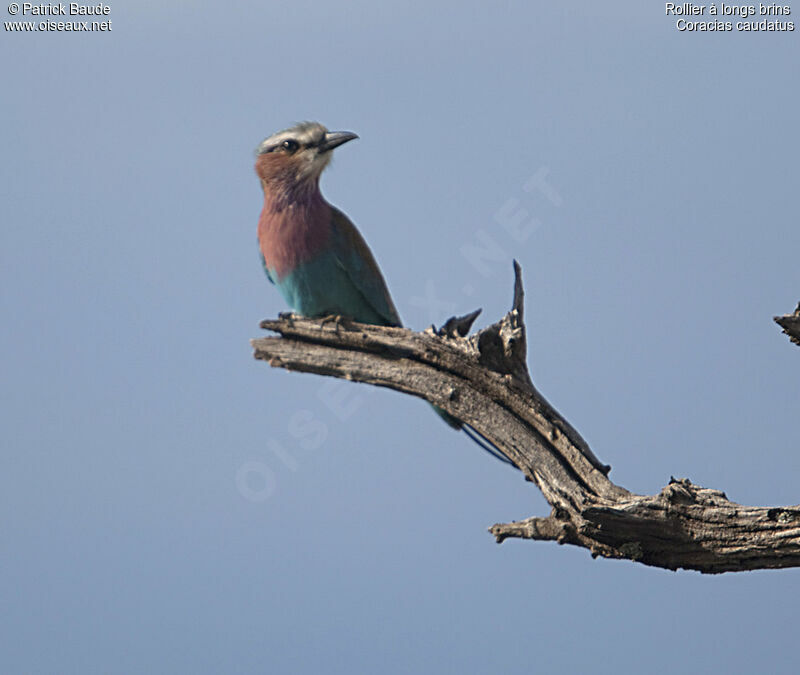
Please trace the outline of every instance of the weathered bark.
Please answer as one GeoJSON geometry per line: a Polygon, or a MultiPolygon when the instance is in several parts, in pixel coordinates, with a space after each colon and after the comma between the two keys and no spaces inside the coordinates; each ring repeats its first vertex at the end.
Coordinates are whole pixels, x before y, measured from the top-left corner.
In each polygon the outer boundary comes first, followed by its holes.
{"type": "Polygon", "coordinates": [[[781,316],[774,317],[774,321],[782,327],[784,333],[789,336],[789,339],[794,343],[800,346],[800,301],[797,307],[793,313],[781,316]]]}
{"type": "Polygon", "coordinates": [[[521,273],[515,262],[515,296],[512,310],[500,321],[469,337],[465,337],[477,313],[449,320],[441,330],[416,333],[406,329],[371,326],[338,319],[312,320],[291,315],[262,322],[261,327],[280,335],[252,340],[255,356],[275,367],[332,376],[387,387],[426,399],[477,430],[515,464],[541,491],[552,507],[550,516],[491,526],[490,531],[499,543],[508,538],[550,540],[585,547],[595,556],[627,559],[667,569],[689,568],[706,573],[800,566],[800,506],[780,508],[748,507],[733,503],[722,492],[697,486],[685,479],[671,481],[657,496],[636,495],[608,480],[608,467],[595,458],[585,441],[533,386],[527,368],[521,273]]]}

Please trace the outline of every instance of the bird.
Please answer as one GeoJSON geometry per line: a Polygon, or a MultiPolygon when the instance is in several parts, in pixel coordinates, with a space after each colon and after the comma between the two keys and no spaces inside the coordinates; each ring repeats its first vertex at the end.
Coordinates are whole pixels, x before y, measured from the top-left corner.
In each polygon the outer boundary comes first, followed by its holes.
{"type": "MultiPolygon", "coordinates": [[[[255,172],[261,183],[264,200],[258,223],[258,240],[262,264],[268,278],[277,288],[293,312],[309,318],[336,316],[362,323],[383,326],[402,326],[402,322],[377,262],[361,233],[344,213],[326,200],[319,187],[321,174],[330,163],[333,150],[360,137],[350,131],[330,131],[319,122],[301,122],[292,127],[276,132],[262,141],[256,148],[255,172]]],[[[463,423],[434,405],[435,412],[453,429],[467,428],[463,423]]],[[[495,448],[488,447],[470,433],[471,438],[500,460],[511,462],[495,448]]]]}

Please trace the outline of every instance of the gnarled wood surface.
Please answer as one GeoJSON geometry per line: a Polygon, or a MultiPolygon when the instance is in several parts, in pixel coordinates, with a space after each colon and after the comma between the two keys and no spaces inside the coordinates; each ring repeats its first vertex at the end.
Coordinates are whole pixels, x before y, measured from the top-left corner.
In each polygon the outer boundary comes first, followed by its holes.
{"type": "Polygon", "coordinates": [[[800,346],[800,301],[797,307],[793,313],[781,316],[774,317],[774,321],[782,327],[784,333],[789,336],[789,339],[794,343],[800,346]]]}
{"type": "Polygon", "coordinates": [[[667,569],[687,568],[706,573],[800,566],[800,506],[777,508],[743,506],[729,501],[721,491],[698,487],[686,479],[672,480],[657,496],[636,495],[609,481],[609,467],[601,463],[578,433],[533,386],[527,368],[522,284],[519,266],[515,263],[515,294],[512,310],[500,321],[468,337],[464,337],[478,313],[449,320],[441,330],[416,333],[407,329],[372,326],[336,319],[313,320],[291,315],[261,322],[261,327],[279,335],[253,340],[255,358],[267,361],[271,366],[347,379],[391,388],[428,400],[474,428],[508,457],[541,491],[552,507],[551,515],[491,526],[490,531],[499,543],[509,538],[549,540],[585,547],[595,556],[627,559],[667,569]]]}

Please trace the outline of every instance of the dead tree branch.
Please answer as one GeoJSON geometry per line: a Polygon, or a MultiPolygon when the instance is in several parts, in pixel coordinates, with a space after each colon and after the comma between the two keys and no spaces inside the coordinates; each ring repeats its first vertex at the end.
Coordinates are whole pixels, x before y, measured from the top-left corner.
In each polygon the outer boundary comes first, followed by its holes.
{"type": "Polygon", "coordinates": [[[800,346],[800,301],[797,307],[793,313],[781,316],[774,317],[774,321],[782,327],[784,333],[789,336],[789,339],[794,343],[800,346]]]}
{"type": "Polygon", "coordinates": [[[622,558],[672,570],[683,568],[709,573],[800,566],[800,506],[776,508],[742,506],[728,500],[724,493],[694,485],[688,479],[672,480],[657,496],[636,495],[609,481],[609,467],[600,463],[577,432],[533,386],[527,368],[522,284],[519,266],[515,263],[515,295],[512,310],[500,321],[464,338],[477,314],[451,319],[441,330],[418,333],[405,329],[287,316],[262,322],[261,327],[280,335],[252,340],[256,357],[275,367],[336,377],[387,387],[426,399],[476,429],[507,456],[541,491],[553,509],[550,515],[490,527],[498,543],[510,538],[557,541],[587,548],[595,557],[622,558]]]}

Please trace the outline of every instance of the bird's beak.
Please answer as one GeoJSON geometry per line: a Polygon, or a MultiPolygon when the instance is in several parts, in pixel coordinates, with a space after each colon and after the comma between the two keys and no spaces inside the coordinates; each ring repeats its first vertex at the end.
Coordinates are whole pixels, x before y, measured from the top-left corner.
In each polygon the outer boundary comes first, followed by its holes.
{"type": "Polygon", "coordinates": [[[350,132],[326,132],[324,139],[319,146],[319,153],[325,153],[351,140],[359,138],[357,134],[350,132]]]}

